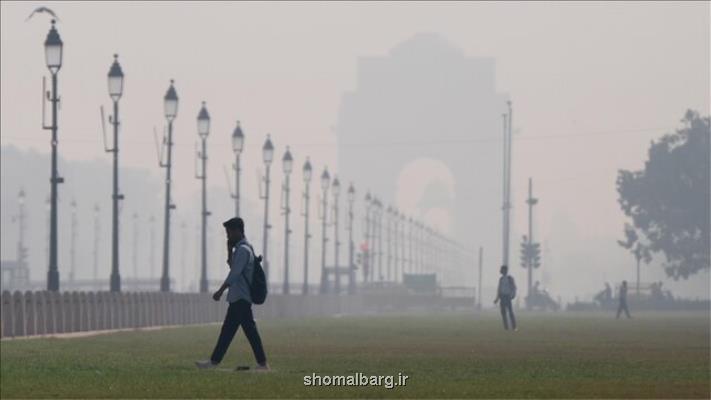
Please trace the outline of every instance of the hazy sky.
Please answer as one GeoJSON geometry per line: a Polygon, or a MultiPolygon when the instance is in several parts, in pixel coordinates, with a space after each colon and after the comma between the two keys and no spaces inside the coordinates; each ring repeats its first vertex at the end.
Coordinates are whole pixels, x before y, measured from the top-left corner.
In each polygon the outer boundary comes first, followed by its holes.
{"type": "MultiPolygon", "coordinates": [[[[279,158],[288,143],[299,167],[307,154],[318,169],[335,163],[335,138],[332,131],[343,92],[354,89],[357,57],[384,55],[393,47],[420,32],[436,32],[469,55],[495,58],[498,91],[510,94],[514,104],[514,123],[519,132],[514,143],[514,202],[523,205],[526,179],[533,175],[540,204],[536,220],[542,235],[553,235],[555,217],[571,220],[577,230],[594,237],[621,238],[623,220],[614,186],[617,168],[641,168],[650,140],[678,126],[686,108],[709,111],[709,2],[554,3],[526,2],[465,3],[347,2],[321,3],[120,3],[52,2],[49,6],[61,17],[58,28],[65,44],[64,63],[59,75],[62,106],[59,118],[61,156],[70,159],[107,159],[100,136],[99,105],[109,106],[106,77],[114,53],[118,53],[125,75],[125,94],[121,101],[122,139],[121,165],[146,168],[158,176],[152,130],[163,126],[162,98],[172,77],[181,101],[175,127],[175,191],[179,202],[200,187],[193,177],[193,150],[200,101],[205,100],[212,117],[209,170],[215,184],[225,186],[222,167],[231,163],[230,136],[236,120],[241,120],[246,134],[245,165],[261,165],[260,149],[267,132],[272,134],[279,158]]],[[[40,2],[2,2],[1,30],[1,143],[49,153],[49,132],[41,130],[41,77],[47,74],[42,46],[50,23],[47,14],[24,20],[40,2]]],[[[248,171],[242,188],[256,190],[255,172],[248,171]]],[[[524,218],[515,219],[516,229],[523,230],[524,218]]]]}

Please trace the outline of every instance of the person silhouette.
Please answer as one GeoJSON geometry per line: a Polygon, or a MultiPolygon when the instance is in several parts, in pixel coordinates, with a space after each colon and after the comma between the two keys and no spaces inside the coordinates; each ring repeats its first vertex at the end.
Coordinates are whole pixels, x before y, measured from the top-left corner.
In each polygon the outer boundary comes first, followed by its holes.
{"type": "MultiPolygon", "coordinates": [[[[217,343],[209,360],[201,361],[196,361],[196,366],[201,369],[215,368],[222,360],[234,336],[241,325],[253,351],[257,364],[256,370],[269,370],[261,339],[256,326],[251,308],[252,302],[250,291],[250,284],[253,278],[255,257],[253,249],[244,236],[244,221],[240,218],[233,218],[223,223],[228,239],[228,264],[230,264],[230,272],[222,285],[213,295],[214,301],[219,301],[224,291],[229,288],[227,299],[229,305],[217,343]]],[[[248,369],[248,367],[237,367],[237,370],[248,369]]]]}
{"type": "Polygon", "coordinates": [[[514,331],[518,331],[514,314],[512,308],[512,301],[516,296],[516,286],[513,277],[508,275],[508,268],[506,265],[502,265],[500,269],[501,276],[498,283],[497,296],[493,303],[497,304],[501,300],[500,309],[503,321],[504,329],[508,331],[509,327],[507,316],[510,318],[511,326],[514,331]]]}
{"type": "Polygon", "coordinates": [[[626,280],[623,280],[620,288],[619,297],[619,304],[616,316],[618,320],[623,309],[628,319],[632,318],[631,317],[628,307],[627,302],[627,293],[628,289],[626,280]]]}

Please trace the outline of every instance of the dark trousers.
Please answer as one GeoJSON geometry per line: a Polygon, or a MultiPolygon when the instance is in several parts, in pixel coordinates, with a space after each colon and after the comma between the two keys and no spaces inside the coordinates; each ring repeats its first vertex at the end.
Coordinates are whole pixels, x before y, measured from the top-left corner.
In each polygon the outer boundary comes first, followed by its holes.
{"type": "Polygon", "coordinates": [[[511,297],[503,295],[504,296],[500,296],[500,309],[502,317],[505,330],[508,330],[509,326],[508,327],[507,313],[510,318],[511,322],[512,329],[516,329],[516,323],[514,314],[512,308],[512,301],[511,297]]]}
{"type": "Polygon", "coordinates": [[[221,362],[232,340],[240,325],[241,325],[253,351],[256,360],[258,364],[262,364],[266,363],[266,358],[258,331],[254,320],[250,303],[244,300],[239,300],[235,302],[230,303],[224,320],[218,340],[211,357],[211,361],[216,364],[221,362]]]}
{"type": "Polygon", "coordinates": [[[619,306],[617,312],[616,318],[619,319],[620,316],[623,310],[624,310],[625,314],[626,314],[627,318],[631,318],[628,308],[626,300],[622,300],[624,301],[620,301],[619,306]]]}

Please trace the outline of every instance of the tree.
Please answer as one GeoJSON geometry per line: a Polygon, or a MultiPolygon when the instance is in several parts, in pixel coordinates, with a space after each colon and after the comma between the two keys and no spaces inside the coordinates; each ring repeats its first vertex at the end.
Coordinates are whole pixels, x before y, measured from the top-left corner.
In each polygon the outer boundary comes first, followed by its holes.
{"type": "Polygon", "coordinates": [[[652,255],[664,255],[663,265],[667,274],[675,279],[688,277],[704,269],[709,269],[709,222],[710,194],[709,189],[710,167],[710,117],[703,117],[689,109],[682,120],[684,125],[674,133],[665,135],[657,141],[652,141],[648,152],[649,156],[642,171],[619,170],[617,180],[618,201],[625,215],[631,219],[632,224],[626,224],[625,229],[626,240],[618,243],[633,252],[638,260],[648,261],[652,255]]]}

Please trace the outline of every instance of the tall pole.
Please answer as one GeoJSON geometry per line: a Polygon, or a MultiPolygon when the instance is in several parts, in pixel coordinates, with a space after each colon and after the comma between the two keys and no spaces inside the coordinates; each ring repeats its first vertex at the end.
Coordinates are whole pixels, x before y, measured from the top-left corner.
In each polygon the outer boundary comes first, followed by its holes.
{"type": "Polygon", "coordinates": [[[132,249],[133,255],[132,259],[133,265],[133,273],[134,279],[138,279],[139,274],[138,261],[139,234],[139,227],[138,218],[139,218],[138,214],[134,212],[132,216],[133,218],[133,238],[132,249]]]}
{"type": "MultiPolygon", "coordinates": [[[[94,234],[93,257],[93,279],[95,283],[98,279],[98,272],[97,268],[98,264],[99,240],[100,232],[100,224],[99,213],[100,209],[98,204],[95,204],[94,209],[94,234]]],[[[98,290],[98,286],[96,289],[98,290]]]]}
{"type": "Polygon", "coordinates": [[[348,290],[348,294],[355,294],[355,276],[354,253],[353,230],[353,219],[354,221],[353,206],[355,192],[352,184],[350,184],[348,192],[348,228],[349,236],[348,240],[349,246],[349,256],[348,275],[349,279],[348,290]]]}
{"type": "Polygon", "coordinates": [[[207,172],[206,166],[207,160],[206,140],[209,134],[210,126],[210,117],[206,107],[206,102],[202,100],[202,105],[197,117],[197,131],[201,141],[202,149],[197,155],[201,162],[201,174],[196,174],[196,178],[201,180],[201,187],[202,191],[201,196],[202,209],[201,214],[201,265],[200,292],[205,294],[208,290],[207,267],[207,218],[210,214],[207,208],[207,196],[206,192],[207,172]]]}
{"type": "Polygon", "coordinates": [[[386,265],[386,281],[391,281],[392,255],[392,232],[391,227],[392,217],[391,219],[392,208],[389,206],[385,211],[386,222],[385,223],[386,245],[387,250],[386,265]]]}
{"type": "Polygon", "coordinates": [[[183,286],[183,290],[187,292],[186,277],[186,254],[188,245],[187,232],[187,226],[186,222],[182,221],[180,225],[181,229],[181,244],[180,248],[181,270],[181,285],[183,286]]]}
{"type": "Polygon", "coordinates": [[[26,217],[25,214],[25,194],[24,189],[21,189],[19,193],[18,199],[19,207],[18,220],[19,230],[18,234],[17,261],[20,268],[24,271],[28,271],[27,258],[26,259],[27,251],[24,244],[25,222],[26,217]]]}
{"type": "Polygon", "coordinates": [[[483,258],[483,247],[480,246],[479,249],[478,282],[478,287],[477,291],[478,299],[477,304],[478,302],[478,308],[481,309],[482,307],[482,280],[483,258]]]}
{"type": "Polygon", "coordinates": [[[119,271],[119,201],[124,197],[119,194],[118,179],[118,155],[119,151],[118,144],[118,129],[119,125],[118,108],[118,100],[113,100],[113,115],[112,122],[114,130],[114,139],[112,152],[113,156],[113,184],[112,207],[112,269],[110,283],[112,292],[121,292],[121,283],[119,271]]]}
{"type": "Polygon", "coordinates": [[[365,248],[363,252],[363,281],[364,283],[369,281],[369,277],[372,268],[371,261],[372,248],[370,246],[370,235],[371,201],[371,197],[369,192],[365,198],[365,204],[364,227],[363,231],[365,248]]]}
{"type": "Polygon", "coordinates": [[[78,230],[77,224],[76,201],[72,199],[71,206],[72,210],[71,219],[71,233],[70,256],[70,274],[69,278],[70,282],[74,282],[75,278],[76,266],[76,242],[78,230]]]}
{"type": "Polygon", "coordinates": [[[284,203],[285,229],[284,233],[285,237],[284,242],[284,271],[283,294],[289,294],[290,290],[289,285],[289,237],[290,233],[289,220],[290,209],[289,198],[290,194],[289,179],[289,173],[286,173],[284,179],[284,203]]]}
{"type": "Polygon", "coordinates": [[[327,224],[328,206],[327,202],[328,190],[328,185],[323,183],[330,179],[326,169],[322,175],[322,185],[323,191],[322,196],[321,213],[320,217],[322,221],[322,235],[321,258],[321,280],[320,291],[323,295],[328,292],[328,280],[326,270],[326,258],[327,234],[327,224]]]}
{"type": "MultiPolygon", "coordinates": [[[[528,245],[530,249],[533,243],[532,230],[532,222],[533,206],[537,203],[537,199],[533,198],[532,191],[532,178],[529,178],[528,193],[528,197],[527,201],[528,207],[528,245]]],[[[527,260],[528,278],[528,295],[530,298],[532,286],[532,276],[533,260],[530,256],[527,260]]]]}
{"type": "Polygon", "coordinates": [[[235,157],[235,197],[234,195],[235,203],[235,216],[240,218],[240,175],[241,171],[240,162],[240,153],[236,152],[235,157]]]}
{"type": "Polygon", "coordinates": [[[59,291],[59,283],[58,260],[57,252],[58,248],[57,242],[58,238],[57,233],[57,227],[58,223],[57,218],[58,183],[64,182],[58,175],[57,166],[57,147],[58,143],[57,136],[57,105],[58,101],[57,92],[57,73],[52,73],[52,95],[51,99],[52,107],[52,123],[51,127],[52,135],[51,146],[52,150],[51,161],[51,168],[50,221],[49,267],[48,276],[48,291],[59,291]]]}
{"type": "Polygon", "coordinates": [[[200,178],[201,180],[202,193],[201,200],[202,204],[201,221],[201,269],[200,292],[205,294],[208,290],[207,271],[207,233],[206,229],[208,212],[207,210],[206,197],[206,163],[207,159],[206,148],[206,139],[204,136],[201,140],[202,144],[202,149],[200,157],[202,169],[200,178]]]}
{"type": "Polygon", "coordinates": [[[149,261],[149,265],[150,275],[151,281],[155,276],[155,250],[154,252],[155,246],[155,218],[152,214],[149,219],[150,231],[150,242],[149,261]]]}
{"type": "MultiPolygon", "coordinates": [[[[339,251],[340,246],[339,233],[339,210],[338,205],[339,196],[337,190],[333,191],[333,195],[334,227],[334,263],[335,285],[335,292],[338,296],[340,293],[340,274],[339,251]]],[[[334,189],[336,188],[337,178],[334,178],[334,189]]]]}
{"type": "Polygon", "coordinates": [[[304,201],[304,265],[303,269],[304,273],[303,283],[302,294],[307,295],[309,290],[308,283],[308,265],[309,241],[310,237],[309,228],[309,194],[310,186],[308,180],[305,184],[303,195],[304,201]]]}
{"type": "MultiPolygon", "coordinates": [[[[170,292],[170,233],[171,211],[175,206],[172,204],[171,193],[171,185],[172,181],[171,177],[172,165],[172,145],[173,119],[171,118],[168,122],[167,155],[167,159],[164,165],[166,171],[165,192],[164,215],[163,261],[160,287],[162,292],[170,292]]],[[[171,87],[172,89],[172,80],[171,87]]]]}
{"type": "Polygon", "coordinates": [[[264,211],[263,236],[263,257],[265,273],[268,283],[269,270],[268,257],[267,249],[268,251],[268,231],[270,228],[268,216],[269,210],[269,202],[270,180],[270,164],[267,164],[265,171],[265,182],[264,211]]]}
{"type": "Polygon", "coordinates": [[[383,220],[383,214],[384,212],[382,204],[378,199],[377,212],[377,227],[378,245],[377,243],[378,251],[378,269],[379,281],[382,282],[385,278],[383,271],[383,220]]]}

